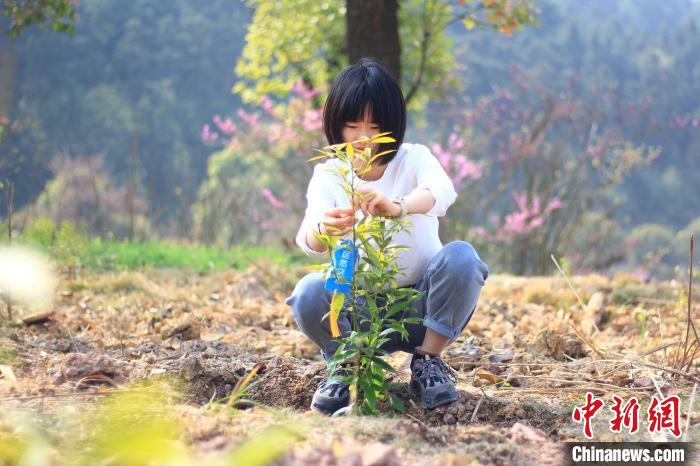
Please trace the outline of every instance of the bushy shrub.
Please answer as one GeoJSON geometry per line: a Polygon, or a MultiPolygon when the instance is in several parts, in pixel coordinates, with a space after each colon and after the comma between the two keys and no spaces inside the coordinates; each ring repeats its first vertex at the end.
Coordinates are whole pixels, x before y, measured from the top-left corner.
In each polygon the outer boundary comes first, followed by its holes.
{"type": "Polygon", "coordinates": [[[132,204],[133,216],[130,212],[127,187],[115,185],[104,167],[104,158],[100,156],[85,158],[73,158],[66,155],[58,155],[51,161],[51,168],[55,176],[47,184],[34,205],[29,208],[32,212],[32,217],[46,217],[59,226],[66,220],[89,234],[117,238],[126,238],[129,233],[130,218],[133,218],[133,230],[134,238],[145,238],[151,236],[151,225],[146,215],[147,209],[146,200],[134,194],[132,204]]]}

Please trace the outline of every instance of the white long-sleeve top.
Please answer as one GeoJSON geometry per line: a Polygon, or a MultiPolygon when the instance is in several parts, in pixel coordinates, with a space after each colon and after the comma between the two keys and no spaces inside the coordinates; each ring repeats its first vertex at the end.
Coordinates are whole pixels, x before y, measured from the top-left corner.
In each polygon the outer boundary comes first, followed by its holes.
{"type": "MultiPolygon", "coordinates": [[[[435,199],[435,205],[425,214],[409,214],[410,225],[407,229],[394,235],[392,244],[405,246],[409,249],[397,251],[398,261],[401,272],[396,278],[398,286],[414,285],[420,280],[432,258],[439,252],[442,246],[438,233],[438,217],[444,216],[448,208],[455,200],[457,196],[451,181],[438,161],[425,145],[404,143],[400,147],[395,157],[390,161],[381,178],[374,181],[359,180],[361,184],[378,190],[390,198],[405,197],[417,189],[429,189],[435,199]]],[[[318,252],[311,249],[306,242],[306,235],[310,228],[316,229],[326,210],[333,208],[350,208],[350,200],[343,188],[336,169],[342,162],[337,159],[330,159],[316,165],[307,190],[307,208],[295,241],[307,256],[314,257],[328,257],[328,251],[318,252]]],[[[358,210],[356,215],[363,216],[362,212],[358,210]]],[[[352,175],[348,173],[348,182],[352,175]]]]}

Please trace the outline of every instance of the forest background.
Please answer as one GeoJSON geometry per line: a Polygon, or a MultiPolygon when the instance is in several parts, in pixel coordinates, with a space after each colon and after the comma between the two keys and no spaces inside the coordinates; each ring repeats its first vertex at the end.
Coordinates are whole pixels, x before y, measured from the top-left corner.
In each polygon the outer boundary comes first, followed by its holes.
{"type": "MultiPolygon", "coordinates": [[[[293,239],[304,212],[306,187],[314,166],[305,162],[321,144],[320,110],[329,79],[348,62],[344,47],[346,2],[262,1],[161,2],[154,0],[83,0],[77,5],[74,35],[28,26],[15,40],[0,36],[0,181],[13,185],[16,234],[50,245],[113,251],[101,264],[114,266],[115,245],[196,244],[224,250],[254,246],[297,252],[293,239]]],[[[517,30],[443,19],[444,8],[464,2],[400,1],[401,79],[411,110],[406,141],[426,144],[450,175],[460,196],[440,224],[443,243],[459,238],[472,242],[495,271],[539,275],[554,271],[549,255],[555,254],[571,272],[627,270],[647,279],[680,276],[679,265],[686,264],[688,237],[700,230],[700,192],[693,182],[700,178],[700,98],[693,85],[700,79],[699,3],[690,0],[652,1],[535,1],[536,21],[517,30]]],[[[1,203],[0,217],[7,219],[8,204],[1,203]]]]}

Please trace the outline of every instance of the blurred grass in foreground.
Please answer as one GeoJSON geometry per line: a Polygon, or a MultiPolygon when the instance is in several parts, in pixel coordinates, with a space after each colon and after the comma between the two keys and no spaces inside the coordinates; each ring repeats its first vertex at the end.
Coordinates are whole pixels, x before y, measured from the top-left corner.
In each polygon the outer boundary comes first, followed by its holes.
{"type": "MultiPolygon", "coordinates": [[[[0,414],[0,464],[48,466],[53,465],[66,465],[195,466],[203,463],[218,466],[266,466],[278,459],[304,436],[300,430],[284,423],[270,426],[246,438],[232,439],[230,447],[202,457],[185,433],[187,420],[179,413],[181,396],[178,382],[163,380],[157,381],[144,381],[124,387],[91,405],[64,406],[50,418],[25,410],[6,410],[0,414]]],[[[228,411],[236,409],[222,404],[218,409],[228,411]]],[[[208,416],[218,416],[215,411],[208,416]]]]}
{"type": "MultiPolygon", "coordinates": [[[[118,241],[86,237],[71,222],[64,222],[59,226],[49,219],[40,217],[13,236],[13,243],[36,247],[46,253],[61,266],[86,268],[96,270],[122,271],[149,268],[183,268],[205,273],[228,269],[244,270],[253,262],[263,259],[279,266],[288,266],[304,263],[305,257],[300,251],[288,252],[279,247],[269,246],[237,245],[230,248],[224,248],[163,240],[149,240],[140,242],[118,241]]],[[[6,241],[7,233],[3,228],[0,233],[0,241],[6,241]]]]}

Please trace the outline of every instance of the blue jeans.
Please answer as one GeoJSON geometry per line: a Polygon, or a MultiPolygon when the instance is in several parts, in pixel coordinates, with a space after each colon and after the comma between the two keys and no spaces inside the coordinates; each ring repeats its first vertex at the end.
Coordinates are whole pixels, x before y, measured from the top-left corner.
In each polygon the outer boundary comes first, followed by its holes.
{"type": "MultiPolygon", "coordinates": [[[[474,312],[483,285],[488,276],[489,270],[471,245],[463,241],[454,241],[444,246],[430,262],[421,280],[411,287],[423,292],[422,298],[414,303],[411,315],[423,317],[422,323],[405,325],[409,335],[408,341],[403,340],[398,332],[393,332],[388,336],[392,339],[381,347],[389,353],[399,350],[411,353],[422,344],[427,328],[449,338],[449,342],[454,341],[466,326],[474,312]]],[[[321,320],[329,310],[332,293],[324,288],[325,280],[324,274],[317,272],[305,275],[296,285],[291,295],[284,302],[291,307],[294,319],[301,330],[310,340],[320,348],[322,356],[328,361],[339,345],[331,334],[328,318],[321,320]]],[[[345,306],[339,314],[338,323],[342,335],[347,335],[351,329],[351,321],[345,306]]],[[[356,302],[356,307],[361,314],[364,302],[356,302]]]]}

